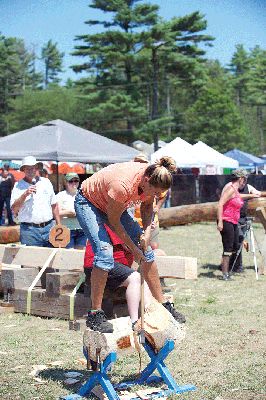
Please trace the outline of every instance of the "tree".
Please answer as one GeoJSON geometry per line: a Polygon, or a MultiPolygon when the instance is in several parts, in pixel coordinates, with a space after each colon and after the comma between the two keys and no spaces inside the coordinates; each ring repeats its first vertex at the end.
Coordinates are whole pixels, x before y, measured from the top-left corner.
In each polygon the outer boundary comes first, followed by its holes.
{"type": "Polygon", "coordinates": [[[139,30],[143,28],[147,29],[158,20],[158,6],[147,4],[137,4],[140,0],[94,0],[90,6],[112,15],[104,21],[93,20],[85,21],[89,26],[102,25],[105,30],[100,33],[77,36],[75,40],[82,40],[85,44],[75,46],[74,55],[86,58],[84,64],[72,66],[75,72],[87,71],[89,75],[89,81],[82,80],[83,97],[88,105],[88,119],[92,120],[97,113],[98,125],[99,130],[108,136],[118,135],[129,143],[133,140],[133,129],[145,117],[145,108],[142,104],[142,100],[139,96],[138,79],[135,73],[135,56],[138,51],[139,30]],[[117,105],[118,98],[125,103],[128,107],[123,114],[117,105]],[[109,113],[105,114],[108,108],[109,113]]]}
{"type": "Polygon", "coordinates": [[[236,105],[235,105],[229,92],[225,92],[217,85],[210,82],[202,89],[200,97],[195,101],[194,105],[189,108],[185,114],[185,126],[183,132],[183,137],[191,143],[194,143],[200,140],[219,151],[223,153],[233,148],[243,148],[245,142],[246,134],[244,124],[236,105]]]}
{"type": "Polygon", "coordinates": [[[57,47],[57,43],[53,43],[52,40],[49,40],[46,45],[42,48],[41,55],[41,57],[45,64],[45,73],[44,82],[46,89],[50,82],[54,83],[58,83],[60,80],[58,77],[59,72],[62,72],[63,61],[64,53],[60,53],[60,52],[57,47]]]}
{"type": "Polygon", "coordinates": [[[25,90],[32,85],[33,79],[36,78],[31,69],[31,64],[33,59],[32,55],[25,47],[24,41],[22,39],[10,38],[0,35],[0,135],[2,136],[9,133],[8,119],[7,117],[12,108],[11,104],[13,99],[22,95],[25,90]]]}
{"type": "Polygon", "coordinates": [[[245,103],[245,99],[247,92],[247,84],[250,78],[249,74],[251,65],[250,62],[250,57],[247,51],[245,50],[243,45],[239,44],[236,47],[236,51],[233,55],[230,66],[230,69],[233,75],[233,86],[235,90],[236,94],[236,101],[239,106],[241,106],[245,103]]]}
{"type": "Polygon", "coordinates": [[[150,50],[151,76],[152,85],[151,108],[151,117],[154,133],[153,137],[155,150],[158,150],[158,133],[165,121],[165,127],[172,126],[172,119],[169,113],[169,78],[179,79],[177,77],[186,77],[188,82],[189,75],[196,71],[196,67],[200,60],[205,53],[198,45],[206,42],[209,46],[214,37],[200,33],[207,28],[207,23],[203,16],[198,12],[193,13],[179,18],[175,17],[168,21],[162,21],[153,25],[149,31],[142,32],[140,36],[144,48],[150,50]],[[162,87],[166,87],[166,106],[160,116],[158,100],[159,96],[159,82],[160,78],[163,82],[162,87]]]}
{"type": "Polygon", "coordinates": [[[18,97],[12,101],[12,106],[13,110],[9,113],[8,118],[11,133],[32,127],[54,119],[61,119],[81,126],[84,120],[82,105],[78,99],[76,89],[68,89],[57,86],[53,87],[51,85],[51,88],[43,91],[30,90],[26,90],[23,96],[18,97]]]}

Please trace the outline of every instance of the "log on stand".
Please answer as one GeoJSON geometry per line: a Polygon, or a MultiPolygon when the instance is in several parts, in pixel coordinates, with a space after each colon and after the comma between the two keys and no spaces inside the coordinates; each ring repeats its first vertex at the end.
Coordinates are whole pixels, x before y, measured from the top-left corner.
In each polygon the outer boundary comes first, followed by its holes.
{"type": "MultiPolygon", "coordinates": [[[[97,357],[99,357],[102,362],[111,352],[116,352],[118,356],[126,355],[140,350],[137,334],[132,331],[131,321],[129,317],[119,318],[109,321],[113,324],[114,332],[112,333],[102,333],[88,329],[85,330],[83,337],[83,343],[89,354],[89,358],[95,362],[99,361],[97,357]]],[[[167,340],[173,340],[176,344],[182,341],[185,336],[185,327],[174,319],[170,313],[160,304],[155,300],[145,309],[144,316],[144,329],[146,338],[152,346],[154,350],[158,351],[162,348],[167,340]]],[[[137,324],[136,331],[140,330],[140,319],[137,324]]]]}
{"type": "MultiPolygon", "coordinates": [[[[206,203],[186,205],[161,209],[159,213],[159,221],[161,227],[167,227],[171,226],[184,225],[190,223],[194,223],[208,221],[216,221],[217,215],[217,202],[209,202],[206,203]]],[[[256,207],[266,207],[266,198],[264,197],[253,199],[248,201],[248,216],[256,216],[256,207]]],[[[263,192],[263,196],[266,195],[266,192],[263,192]]]]}

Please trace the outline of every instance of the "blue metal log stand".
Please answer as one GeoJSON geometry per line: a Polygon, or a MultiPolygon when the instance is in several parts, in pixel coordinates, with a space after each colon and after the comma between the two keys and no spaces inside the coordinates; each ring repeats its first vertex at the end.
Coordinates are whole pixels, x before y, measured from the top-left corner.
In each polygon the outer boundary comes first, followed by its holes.
{"type": "Polygon", "coordinates": [[[78,394],[74,394],[61,398],[65,400],[80,400],[84,396],[89,395],[93,388],[98,385],[101,385],[109,400],[120,400],[120,399],[115,389],[119,390],[123,390],[135,385],[149,384],[156,382],[162,382],[167,385],[168,389],[164,390],[160,389],[157,395],[150,397],[153,398],[166,396],[175,393],[183,393],[188,391],[192,391],[197,388],[193,385],[185,385],[181,386],[177,384],[164,363],[164,361],[169,354],[174,348],[174,343],[172,340],[168,340],[160,351],[156,353],[150,344],[146,340],[144,347],[150,358],[150,362],[142,372],[137,380],[133,381],[123,382],[114,386],[112,384],[106,372],[110,369],[112,363],[116,361],[117,357],[116,353],[113,352],[108,355],[104,361],[100,363],[100,367],[99,371],[93,373],[93,374],[83,386],[79,389],[78,394]],[[156,368],[160,375],[161,376],[152,375],[156,368]]]}

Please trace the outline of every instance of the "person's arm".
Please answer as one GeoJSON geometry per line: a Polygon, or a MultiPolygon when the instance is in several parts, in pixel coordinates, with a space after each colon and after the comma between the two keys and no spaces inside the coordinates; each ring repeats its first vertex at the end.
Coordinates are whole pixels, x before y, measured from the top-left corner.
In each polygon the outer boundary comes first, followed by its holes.
{"type": "Polygon", "coordinates": [[[154,212],[159,212],[159,211],[165,202],[167,197],[167,191],[166,193],[163,197],[158,199],[156,205],[153,209],[154,212]]]}
{"type": "Polygon", "coordinates": [[[62,206],[62,202],[60,200],[60,196],[59,198],[57,194],[56,196],[58,207],[58,209],[60,217],[65,217],[72,218],[76,217],[76,215],[75,211],[71,209],[67,209],[62,206]]]}
{"type": "Polygon", "coordinates": [[[53,217],[56,222],[56,224],[60,224],[61,222],[59,212],[59,208],[57,203],[51,205],[52,209],[53,217]]]}
{"type": "MultiPolygon", "coordinates": [[[[11,196],[11,207],[12,211],[17,215],[20,209],[23,205],[27,198],[29,196],[35,193],[36,193],[36,185],[32,185],[28,187],[28,189],[23,192],[23,194],[13,201],[11,196]]],[[[17,189],[12,189],[15,190],[17,189]]]]}
{"type": "Polygon", "coordinates": [[[142,247],[146,249],[150,244],[151,231],[153,227],[152,224],[153,224],[154,216],[154,207],[153,205],[154,201],[154,197],[152,197],[145,201],[145,202],[141,203],[140,209],[143,226],[144,232],[144,236],[142,239],[142,247]]]}
{"type": "Polygon", "coordinates": [[[232,197],[234,193],[234,189],[231,187],[229,187],[229,188],[222,192],[222,193],[221,197],[218,203],[217,214],[217,219],[218,223],[217,228],[220,232],[221,231],[223,230],[223,221],[222,217],[223,213],[223,207],[226,202],[232,197]]]}
{"type": "Polygon", "coordinates": [[[251,193],[249,194],[240,194],[240,196],[243,200],[247,200],[255,198],[257,198],[261,197],[261,194],[251,193]]]}
{"type": "Polygon", "coordinates": [[[146,260],[142,252],[134,243],[126,232],[120,221],[121,216],[124,210],[124,205],[116,201],[110,197],[108,197],[107,210],[107,214],[108,220],[113,230],[131,251],[133,255],[136,262],[139,263],[146,260]]]}
{"type": "Polygon", "coordinates": [[[256,194],[260,196],[262,195],[262,192],[257,190],[257,189],[252,186],[253,185],[248,184],[247,187],[248,185],[248,190],[250,194],[256,194]]]}

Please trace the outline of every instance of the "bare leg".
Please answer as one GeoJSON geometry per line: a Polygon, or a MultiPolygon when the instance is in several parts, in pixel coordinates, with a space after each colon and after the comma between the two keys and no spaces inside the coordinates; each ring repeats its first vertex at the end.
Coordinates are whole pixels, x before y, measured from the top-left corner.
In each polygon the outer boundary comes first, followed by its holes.
{"type": "Polygon", "coordinates": [[[108,275],[108,272],[98,268],[94,267],[92,270],[91,277],[91,295],[92,309],[95,310],[100,310],[102,306],[102,301],[105,288],[108,275]]]}
{"type": "MultiPolygon", "coordinates": [[[[126,287],[126,296],[128,309],[129,313],[132,323],[138,320],[139,316],[138,313],[140,301],[140,274],[136,271],[130,275],[123,283],[121,286],[126,287]]],[[[149,305],[151,303],[152,297],[151,293],[145,281],[144,286],[144,302],[145,306],[149,305]]]]}
{"type": "Polygon", "coordinates": [[[228,274],[229,270],[229,261],[230,257],[226,255],[227,256],[223,256],[222,259],[222,270],[223,274],[228,274]]]}
{"type": "Polygon", "coordinates": [[[162,303],[165,301],[164,299],[159,276],[157,266],[155,261],[147,263],[147,262],[142,264],[143,272],[145,281],[146,281],[151,292],[153,297],[159,302],[162,303]]]}

